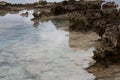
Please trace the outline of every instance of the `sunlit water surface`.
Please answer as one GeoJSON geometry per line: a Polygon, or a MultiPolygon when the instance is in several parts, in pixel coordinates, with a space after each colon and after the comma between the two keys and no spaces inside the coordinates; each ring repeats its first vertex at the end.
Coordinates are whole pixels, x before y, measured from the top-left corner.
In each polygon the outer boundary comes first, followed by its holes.
{"type": "MultiPolygon", "coordinates": [[[[40,22],[40,24],[37,28],[33,27],[33,22],[29,20],[32,18],[32,15],[29,15],[29,17],[23,17],[18,14],[10,14],[8,13],[7,15],[3,16],[0,17],[0,80],[94,80],[95,78],[92,74],[88,73],[84,68],[88,67],[89,65],[88,66],[89,61],[93,55],[92,50],[93,52],[93,48],[89,48],[88,50],[75,50],[69,47],[69,32],[62,30],[58,29],[57,26],[54,25],[52,20],[40,22]]],[[[29,11],[29,13],[32,14],[32,11],[29,11]]],[[[58,22],[59,24],[59,19],[58,22]]]]}

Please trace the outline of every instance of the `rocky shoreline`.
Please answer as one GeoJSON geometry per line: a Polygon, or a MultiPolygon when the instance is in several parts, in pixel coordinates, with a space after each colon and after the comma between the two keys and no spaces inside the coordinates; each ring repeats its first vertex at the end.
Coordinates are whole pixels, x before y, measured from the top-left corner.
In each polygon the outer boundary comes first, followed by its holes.
{"type": "MultiPolygon", "coordinates": [[[[1,2],[0,5],[0,11],[16,11],[28,9],[38,9],[38,10],[34,10],[33,16],[35,17],[31,20],[38,23],[39,23],[39,20],[42,19],[52,19],[57,17],[60,18],[64,18],[69,20],[69,31],[82,32],[87,32],[91,31],[96,33],[98,34],[100,38],[98,41],[98,43],[95,49],[93,58],[96,62],[96,63],[89,67],[87,70],[92,73],[97,77],[96,80],[119,80],[120,78],[120,70],[119,66],[120,60],[120,11],[118,8],[117,4],[116,4],[113,2],[109,2],[103,3],[105,2],[101,0],[95,1],[85,1],[83,0],[79,1],[72,0],[68,1],[65,1],[57,3],[49,3],[45,2],[41,3],[21,4],[12,4],[4,2],[1,2]],[[50,11],[46,12],[48,11],[39,12],[41,11],[38,11],[43,8],[46,8],[50,11]],[[112,69],[117,68],[114,70],[112,69]],[[112,75],[112,79],[111,77],[112,75]],[[102,75],[103,74],[105,75],[102,75]]],[[[25,15],[29,14],[26,11],[25,15]]],[[[20,15],[24,15],[24,12],[23,14],[20,15]]]]}
{"type": "MultiPolygon", "coordinates": [[[[56,15],[62,14],[69,13],[69,20],[70,24],[69,29],[71,31],[84,31],[82,32],[89,31],[93,31],[97,33],[101,38],[99,42],[99,48],[98,46],[95,52],[94,50],[95,56],[93,58],[97,61],[95,62],[100,62],[105,59],[106,59],[111,56],[111,57],[115,57],[116,55],[116,58],[113,58],[109,60],[106,60],[111,62],[115,60],[117,62],[120,58],[119,59],[120,54],[119,53],[120,43],[119,38],[120,40],[120,34],[119,36],[120,30],[120,14],[120,10],[118,10],[117,5],[113,2],[108,2],[102,5],[103,1],[91,1],[87,2],[83,1],[77,2],[78,1],[73,1],[69,2],[66,1],[59,3],[59,6],[58,4],[53,8],[52,9],[53,14],[56,15]],[[63,13],[61,13],[57,11],[61,11],[63,13]],[[82,7],[77,7],[79,6],[84,6],[82,7]],[[101,48],[100,46],[101,44],[101,48]]],[[[105,61],[104,61],[105,63],[107,62],[105,61]]]]}
{"type": "Polygon", "coordinates": [[[98,47],[97,45],[95,52],[94,50],[94,54],[93,59],[97,62],[91,66],[87,69],[90,73],[91,72],[97,77],[96,80],[119,80],[120,78],[120,76],[118,76],[116,79],[116,75],[119,75],[120,70],[119,68],[120,58],[120,11],[118,8],[117,4],[116,4],[113,2],[108,2],[103,4],[104,1],[92,1],[88,2],[82,1],[78,2],[74,1],[69,2],[65,1],[54,6],[54,8],[52,8],[52,11],[54,15],[65,14],[67,13],[69,16],[69,20],[70,24],[69,29],[71,31],[86,32],[91,31],[95,32],[101,37],[98,42],[98,47]],[[113,75],[112,78],[110,75],[113,75]],[[116,69],[115,71],[114,69],[115,67],[116,69]],[[104,76],[102,75],[100,74],[104,74],[104,76]],[[108,77],[105,76],[109,75],[108,77]],[[112,70],[113,69],[113,72],[112,70]]]}

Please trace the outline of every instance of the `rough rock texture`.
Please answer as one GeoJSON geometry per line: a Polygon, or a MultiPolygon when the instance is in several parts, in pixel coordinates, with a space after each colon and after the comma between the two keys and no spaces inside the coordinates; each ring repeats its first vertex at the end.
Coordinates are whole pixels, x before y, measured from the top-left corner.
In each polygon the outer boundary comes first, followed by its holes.
{"type": "Polygon", "coordinates": [[[81,0],[79,1],[71,0],[69,1],[64,1],[59,3],[55,3],[51,9],[52,14],[57,15],[68,13],[72,12],[85,10],[88,9],[100,9],[101,7],[101,5],[102,1],[92,1],[88,2],[81,0]]]}
{"type": "MultiPolygon", "coordinates": [[[[88,26],[88,30],[92,30],[98,34],[101,38],[100,37],[99,42],[94,53],[93,59],[97,62],[96,63],[91,65],[87,70],[92,73],[96,76],[96,80],[120,80],[120,10],[117,9],[117,5],[114,3],[108,2],[104,4],[103,5],[100,11],[97,11],[99,12],[94,15],[97,15],[97,18],[90,18],[91,24],[92,27],[90,29],[88,26]]],[[[84,27],[80,26],[78,27],[81,27],[81,30],[85,30],[84,27]]],[[[88,14],[90,15],[94,13],[96,12],[92,12],[90,13],[88,14]]],[[[75,23],[77,21],[76,19],[75,23]]],[[[79,16],[81,15],[80,13],[79,16]]],[[[84,26],[86,26],[85,24],[84,26]]],[[[73,30],[75,30],[74,28],[73,30]]]]}
{"type": "Polygon", "coordinates": [[[119,62],[120,62],[120,25],[114,25],[111,27],[106,28],[105,32],[101,39],[100,44],[96,47],[98,48],[94,51],[94,55],[93,59],[97,60],[96,61],[96,62],[104,64],[105,66],[109,66],[107,65],[112,62],[112,63],[119,62]]]}
{"type": "Polygon", "coordinates": [[[93,28],[95,25],[99,25],[99,27],[101,23],[105,24],[104,21],[101,21],[99,24],[99,20],[100,21],[102,16],[101,13],[101,5],[103,1],[94,1],[84,2],[85,1],[81,2],[81,3],[83,7],[83,9],[78,9],[78,11],[74,12],[69,15],[71,17],[69,18],[70,24],[70,28],[69,26],[70,31],[84,31],[93,30],[93,28]]]}
{"type": "MultiPolygon", "coordinates": [[[[118,21],[120,18],[120,13],[118,9],[117,11],[117,5],[114,3],[109,2],[104,4],[103,3],[103,7],[102,5],[100,9],[99,7],[101,4],[98,5],[98,7],[94,8],[85,8],[84,10],[80,10],[72,13],[68,16],[70,16],[69,20],[70,22],[70,27],[69,27],[71,31],[83,31],[92,30],[99,34],[101,37],[104,33],[106,28],[113,25],[114,24],[118,23],[120,21],[118,21]],[[116,21],[117,19],[117,23],[116,21]]],[[[89,6],[89,1],[88,4],[89,6]]]]}
{"type": "Polygon", "coordinates": [[[34,11],[33,13],[34,19],[38,19],[47,18],[50,16],[50,13],[45,11],[40,11],[42,12],[38,11],[34,11]]]}
{"type": "Polygon", "coordinates": [[[70,22],[70,28],[69,26],[70,31],[85,31],[92,30],[94,22],[101,17],[101,13],[100,15],[99,10],[84,10],[86,11],[75,12],[70,14],[71,17],[69,18],[70,22]]]}
{"type": "Polygon", "coordinates": [[[120,25],[114,25],[111,27],[106,28],[105,32],[102,37],[100,42],[99,43],[99,44],[94,52],[94,54],[93,59],[96,60],[96,63],[88,68],[87,70],[92,73],[96,76],[96,80],[120,80],[120,25]]]}
{"type": "Polygon", "coordinates": [[[105,23],[101,26],[99,26],[99,27],[101,31],[97,31],[97,26],[96,28],[96,32],[101,36],[100,43],[94,52],[94,57],[92,58],[96,60],[96,62],[101,64],[101,63],[107,67],[109,64],[110,63],[120,62],[120,22],[119,18],[120,20],[120,14],[118,9],[117,11],[117,5],[114,4],[116,3],[111,3],[109,2],[103,5],[102,16],[105,19],[100,21],[102,21],[105,23]]]}
{"type": "MultiPolygon", "coordinates": [[[[82,31],[84,32],[90,30],[96,32],[101,38],[99,44],[94,52],[94,56],[93,59],[97,61],[95,62],[105,65],[107,67],[109,63],[120,62],[120,12],[117,8],[117,5],[115,3],[111,2],[106,2],[108,3],[104,3],[101,7],[102,8],[99,8],[100,4],[99,3],[98,7],[94,8],[90,7],[90,8],[87,7],[83,10],[78,9],[80,10],[75,12],[74,12],[69,15],[70,17],[69,19],[70,23],[69,30],[72,31],[82,31]]],[[[91,5],[88,3],[90,2],[86,3],[86,5],[91,5]]]]}
{"type": "MultiPolygon", "coordinates": [[[[97,5],[96,4],[96,8],[94,7],[86,7],[82,2],[82,7],[77,8],[77,7],[72,8],[74,7],[70,5],[69,4],[71,3],[66,2],[65,1],[63,5],[63,3],[59,4],[55,3],[55,7],[54,5],[52,9],[54,15],[58,15],[67,13],[71,13],[69,15],[69,20],[70,24],[69,29],[71,31],[83,31],[83,32],[91,30],[95,32],[101,37],[95,51],[94,50],[94,54],[93,59],[97,62],[86,70],[93,73],[96,77],[96,80],[119,80],[120,78],[120,70],[119,66],[120,60],[120,10],[117,9],[117,5],[116,4],[112,2],[108,2],[104,4],[101,7],[101,4],[97,5]],[[68,4],[69,5],[69,9],[68,6],[68,4]]],[[[71,48],[76,47],[75,45],[71,44],[70,43],[71,48]]],[[[78,39],[74,39],[73,37],[73,40],[79,40],[79,37],[78,39]]],[[[80,44],[82,42],[79,42],[78,47],[80,44]]],[[[75,3],[78,4],[79,4],[80,7],[80,3],[75,3]]],[[[79,36],[81,35],[77,35],[77,37],[79,36]]],[[[94,3],[90,2],[92,3],[91,5],[94,3]]],[[[88,5],[88,4],[89,3],[85,4],[88,5]]],[[[75,44],[76,41],[74,41],[75,44]]],[[[73,5],[75,4],[74,2],[73,5]]],[[[82,39],[81,37],[80,39],[82,39]]]]}

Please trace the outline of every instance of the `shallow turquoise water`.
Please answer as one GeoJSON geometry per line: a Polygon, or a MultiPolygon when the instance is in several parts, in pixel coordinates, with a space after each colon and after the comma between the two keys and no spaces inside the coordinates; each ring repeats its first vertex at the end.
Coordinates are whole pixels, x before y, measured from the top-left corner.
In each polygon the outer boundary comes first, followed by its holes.
{"type": "Polygon", "coordinates": [[[88,66],[89,61],[93,55],[92,50],[93,52],[94,48],[90,48],[86,50],[76,50],[69,47],[69,36],[69,32],[63,30],[58,28],[57,27],[53,22],[58,22],[57,25],[60,21],[60,24],[64,23],[64,21],[57,20],[55,21],[51,20],[45,21],[40,22],[38,28],[33,27],[33,23],[30,19],[32,18],[32,11],[29,11],[30,14],[29,17],[23,17],[18,14],[8,14],[0,17],[0,80],[93,80],[95,79],[94,75],[91,74],[87,72],[87,71],[83,69],[89,66],[89,64],[88,66]],[[80,65],[78,66],[75,65],[80,65]]]}

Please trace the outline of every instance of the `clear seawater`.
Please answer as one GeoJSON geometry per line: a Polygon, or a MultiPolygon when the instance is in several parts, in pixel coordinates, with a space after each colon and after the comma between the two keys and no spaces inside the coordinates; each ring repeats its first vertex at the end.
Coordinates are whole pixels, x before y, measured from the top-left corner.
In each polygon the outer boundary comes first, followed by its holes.
{"type": "Polygon", "coordinates": [[[90,48],[86,50],[76,50],[69,47],[69,32],[62,29],[59,29],[55,23],[55,22],[58,24],[65,23],[63,20],[63,22],[59,20],[53,21],[54,20],[42,21],[40,22],[38,27],[33,27],[33,22],[29,19],[33,18],[32,13],[32,11],[29,11],[30,14],[29,17],[24,17],[20,16],[20,12],[19,14],[11,14],[9,13],[3,16],[0,16],[0,80],[94,80],[95,76],[94,75],[87,72],[87,71],[83,69],[89,66],[89,64],[88,66],[89,61],[93,55],[93,52],[94,48],[90,48]]]}

